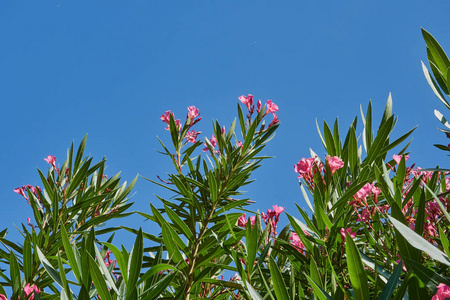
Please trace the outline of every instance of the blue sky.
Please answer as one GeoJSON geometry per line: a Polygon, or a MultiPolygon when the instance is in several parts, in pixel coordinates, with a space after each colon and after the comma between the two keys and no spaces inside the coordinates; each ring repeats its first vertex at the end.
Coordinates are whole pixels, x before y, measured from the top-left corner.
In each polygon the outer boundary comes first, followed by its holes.
{"type": "MultiPolygon", "coordinates": [[[[23,223],[32,213],[25,200],[13,192],[14,188],[27,184],[40,184],[36,168],[47,170],[43,157],[54,155],[61,164],[73,139],[76,145],[88,133],[87,151],[98,161],[106,156],[109,176],[122,170],[122,178],[131,181],[137,173],[152,178],[172,171],[170,163],[153,150],[160,149],[156,136],[170,143],[170,139],[159,117],[166,110],[173,110],[176,116],[185,117],[187,106],[194,105],[199,108],[203,119],[197,126],[206,136],[211,136],[211,119],[217,119],[227,127],[236,115],[238,96],[251,93],[257,99],[271,99],[278,105],[281,124],[274,140],[265,150],[265,154],[275,156],[254,174],[255,182],[246,188],[250,197],[257,202],[252,208],[266,210],[276,203],[298,217],[294,203],[304,204],[292,166],[303,157],[309,157],[309,148],[324,155],[314,120],[332,122],[339,116],[341,131],[345,132],[354,116],[372,99],[376,121],[382,113],[388,94],[392,92],[394,111],[399,117],[394,136],[399,136],[418,124],[410,149],[412,161],[423,167],[448,166],[448,156],[433,147],[433,143],[448,143],[445,136],[434,128],[439,125],[433,114],[433,108],[446,109],[436,100],[423,75],[419,61],[426,60],[425,44],[419,28],[425,27],[450,53],[449,2],[410,1],[407,5],[385,1],[370,3],[366,1],[186,1],[1,1],[0,6],[0,27],[2,42],[0,49],[0,96],[4,107],[0,113],[0,124],[2,128],[0,210],[1,228],[9,227],[11,236],[17,235],[13,225],[23,223]]],[[[149,212],[149,203],[159,204],[154,194],[163,193],[159,188],[141,179],[136,184],[133,209],[149,212]]],[[[113,222],[152,231],[151,223],[137,217],[113,222]]]]}

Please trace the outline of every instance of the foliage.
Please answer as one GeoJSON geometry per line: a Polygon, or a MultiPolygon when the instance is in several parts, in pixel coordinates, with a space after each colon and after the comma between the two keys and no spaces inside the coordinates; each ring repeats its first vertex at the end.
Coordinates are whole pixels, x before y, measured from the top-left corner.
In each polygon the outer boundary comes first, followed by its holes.
{"type": "MultiPolygon", "coordinates": [[[[436,39],[428,32],[422,28],[422,32],[426,45],[427,57],[433,77],[423,62],[422,63],[422,68],[426,79],[437,98],[443,103],[446,108],[450,110],[450,104],[445,97],[450,97],[450,79],[449,81],[450,73],[450,61],[446,54],[436,39]]],[[[433,110],[436,117],[445,127],[444,129],[438,129],[446,134],[450,138],[450,125],[447,120],[441,112],[437,110],[433,110]]],[[[450,151],[449,145],[435,144],[436,147],[445,151],[450,151]]]]}
{"type": "MultiPolygon", "coordinates": [[[[140,229],[122,227],[136,236],[130,252],[123,246],[113,245],[114,227],[103,226],[109,219],[130,216],[128,197],[137,179],[129,185],[120,183],[119,174],[109,179],[104,176],[105,159],[93,165],[91,157],[83,158],[86,136],[74,156],[73,143],[65,161],[59,169],[54,156],[45,159],[50,165],[46,176],[38,170],[44,188],[25,186],[14,190],[28,201],[34,212],[34,224],[22,225],[23,243],[17,244],[7,239],[5,230],[0,233],[0,263],[7,269],[0,271],[0,299],[6,299],[7,289],[12,299],[173,299],[427,299],[443,299],[450,296],[449,266],[450,186],[446,171],[437,169],[421,169],[410,163],[407,142],[414,129],[392,139],[397,118],[392,112],[392,100],[390,95],[377,127],[372,114],[372,103],[351,124],[343,136],[337,118],[331,128],[325,121],[322,129],[316,126],[327,155],[322,159],[312,151],[309,158],[303,158],[294,166],[306,205],[297,205],[298,213],[286,213],[289,222],[283,229],[277,226],[284,208],[275,205],[265,212],[252,212],[246,208],[251,202],[242,191],[242,187],[252,182],[252,173],[269,157],[261,154],[278,129],[277,105],[268,99],[264,106],[259,100],[254,106],[252,95],[238,97],[248,112],[238,106],[238,116],[227,129],[217,121],[212,123],[213,136],[199,142],[194,127],[201,119],[198,108],[190,106],[184,124],[169,110],[161,116],[170,135],[171,147],[161,141],[161,153],[172,162],[175,171],[157,180],[146,179],[156,186],[164,188],[171,194],[170,198],[159,196],[160,205],[150,203],[150,210],[137,213],[151,221],[160,234],[140,229]],[[108,233],[112,235],[99,241],[99,237],[108,233]]],[[[450,109],[442,93],[448,94],[447,75],[450,64],[443,50],[430,34],[423,30],[430,64],[435,79],[426,71],[426,76],[436,95],[450,109]]],[[[445,127],[444,132],[450,133],[450,126],[438,112],[445,127]]]]}

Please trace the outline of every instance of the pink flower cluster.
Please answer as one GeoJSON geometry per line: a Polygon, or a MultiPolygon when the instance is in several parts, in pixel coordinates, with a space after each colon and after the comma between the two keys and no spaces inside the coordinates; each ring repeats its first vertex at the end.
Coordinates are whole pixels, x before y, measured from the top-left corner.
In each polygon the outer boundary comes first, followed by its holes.
{"type": "Polygon", "coordinates": [[[356,233],[354,231],[353,233],[351,228],[346,228],[348,229],[341,228],[340,232],[342,241],[345,241],[347,234],[350,235],[351,238],[355,238],[356,237],[356,233]]]}
{"type": "MultiPolygon", "coordinates": [[[[273,119],[271,123],[270,123],[268,127],[270,127],[278,123],[279,123],[278,116],[274,113],[279,110],[278,106],[271,100],[267,100],[266,105],[266,110],[264,113],[264,117],[268,114],[272,113],[273,117],[273,119]]],[[[251,119],[251,117],[254,112],[253,95],[249,94],[248,93],[248,97],[243,95],[237,98],[247,107],[249,113],[247,116],[248,119],[251,119]]],[[[261,100],[258,100],[257,105],[257,113],[259,113],[261,109],[262,105],[262,104],[261,100]]]]}
{"type": "MultiPolygon", "coordinates": [[[[314,182],[314,177],[317,172],[325,173],[326,169],[322,162],[321,162],[317,156],[316,157],[306,158],[302,158],[294,167],[294,171],[298,174],[298,178],[303,178],[309,186],[309,187],[313,189],[315,185],[314,182]]],[[[327,155],[326,158],[326,163],[332,175],[338,170],[344,166],[344,162],[339,157],[335,156],[332,157],[327,155]]]]}
{"type": "Polygon", "coordinates": [[[41,291],[41,289],[37,288],[36,285],[30,285],[29,283],[24,287],[24,291],[27,297],[28,296],[30,297],[26,299],[34,300],[34,293],[35,293],[39,294],[41,291]],[[29,296],[30,295],[32,296],[29,296]]]}
{"type": "MultiPolygon", "coordinates": [[[[198,122],[203,118],[198,116],[201,114],[199,113],[199,109],[194,106],[189,106],[188,109],[187,107],[188,111],[186,118],[186,125],[189,129],[198,122]]],[[[167,124],[166,130],[170,130],[170,117],[174,118],[175,125],[179,131],[181,131],[183,126],[182,125],[180,119],[175,119],[174,113],[173,113],[169,110],[164,113],[160,118],[163,122],[167,124]]],[[[195,132],[195,130],[193,130],[185,135],[188,142],[195,143],[197,135],[201,133],[202,132],[195,132]]]]}
{"type": "MultiPolygon", "coordinates": [[[[261,217],[267,226],[268,225],[270,224],[270,228],[271,232],[274,237],[276,236],[276,230],[280,215],[284,210],[286,208],[275,205],[273,205],[273,209],[268,209],[266,213],[262,212],[261,217]]],[[[243,214],[242,216],[238,218],[238,226],[245,228],[246,227],[248,220],[247,222],[246,214],[243,214]]],[[[255,216],[251,216],[250,218],[250,222],[252,226],[255,224],[256,217],[255,216]]]]}
{"type": "Polygon", "coordinates": [[[38,186],[32,186],[28,184],[21,187],[15,188],[13,191],[18,194],[24,197],[27,201],[29,205],[31,205],[30,201],[26,194],[24,193],[28,191],[29,189],[40,202],[41,200],[37,191],[38,189],[40,193],[42,191],[40,187],[38,186]]]}
{"type": "Polygon", "coordinates": [[[291,232],[290,240],[292,245],[297,248],[300,252],[305,253],[305,247],[303,243],[301,241],[296,232],[291,232]]]}
{"type": "Polygon", "coordinates": [[[443,283],[440,283],[437,287],[437,293],[430,299],[433,300],[442,300],[449,299],[450,297],[450,287],[443,283]]]}
{"type": "MultiPolygon", "coordinates": [[[[217,140],[215,136],[216,135],[212,135],[211,139],[209,139],[209,141],[211,144],[214,149],[217,145],[218,145],[217,140]]],[[[209,151],[209,149],[206,143],[204,143],[205,148],[202,150],[205,152],[209,151]]],[[[219,153],[220,152],[219,150],[215,150],[215,153],[219,153]]]]}

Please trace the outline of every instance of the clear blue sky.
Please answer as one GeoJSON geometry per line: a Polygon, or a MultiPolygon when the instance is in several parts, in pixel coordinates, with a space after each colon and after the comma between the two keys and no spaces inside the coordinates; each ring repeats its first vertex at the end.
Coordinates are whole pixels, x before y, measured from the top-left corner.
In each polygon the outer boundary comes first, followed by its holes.
{"type": "MultiPolygon", "coordinates": [[[[13,225],[23,223],[32,213],[25,200],[13,192],[14,188],[27,184],[40,184],[36,168],[48,169],[43,157],[54,155],[61,164],[73,139],[77,145],[88,132],[87,152],[99,160],[106,155],[109,175],[122,171],[122,178],[131,181],[137,173],[153,179],[172,170],[167,160],[153,150],[160,149],[156,136],[171,142],[159,117],[165,110],[173,110],[177,116],[185,117],[187,106],[196,105],[204,118],[196,127],[207,135],[211,136],[211,119],[216,118],[228,127],[235,115],[238,96],[250,93],[262,100],[272,99],[278,105],[281,124],[274,140],[265,150],[265,154],[275,156],[254,174],[255,182],[246,188],[250,197],[257,202],[253,209],[265,210],[275,204],[283,206],[298,217],[294,203],[304,204],[292,166],[303,157],[309,157],[309,147],[323,155],[323,150],[316,131],[315,120],[332,122],[339,115],[342,131],[346,131],[351,119],[372,99],[377,121],[382,111],[388,95],[392,91],[395,113],[400,117],[394,135],[398,136],[418,124],[411,147],[411,161],[422,167],[449,167],[447,154],[434,148],[433,143],[448,143],[444,135],[434,129],[439,125],[433,114],[434,107],[446,112],[433,94],[422,74],[420,60],[426,60],[425,44],[419,28],[424,27],[450,52],[449,2],[443,1],[411,1],[403,5],[386,1],[282,1],[51,1],[0,1],[0,95],[3,105],[0,115],[1,135],[0,211],[1,229],[9,226],[12,237],[17,233],[13,225]]],[[[134,192],[135,210],[149,211],[149,202],[160,205],[154,195],[163,192],[159,188],[140,178],[134,192]]],[[[151,223],[137,217],[112,222],[151,230],[151,223]]]]}

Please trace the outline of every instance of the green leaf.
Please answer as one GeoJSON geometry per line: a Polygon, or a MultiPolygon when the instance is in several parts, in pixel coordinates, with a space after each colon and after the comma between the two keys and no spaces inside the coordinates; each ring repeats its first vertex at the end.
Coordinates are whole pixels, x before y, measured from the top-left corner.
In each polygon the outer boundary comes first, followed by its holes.
{"type": "Polygon", "coordinates": [[[11,250],[9,259],[10,269],[10,275],[12,284],[13,294],[17,294],[20,291],[21,287],[20,269],[15,255],[11,250]]]}
{"type": "Polygon", "coordinates": [[[368,279],[360,256],[359,251],[351,237],[347,234],[346,243],[346,254],[347,258],[348,270],[354,293],[357,300],[370,299],[369,292],[368,279]]]}
{"type": "Polygon", "coordinates": [[[186,237],[192,242],[194,241],[194,237],[191,231],[184,221],[174,212],[168,207],[165,204],[165,211],[167,215],[174,223],[186,237]]]}
{"type": "Polygon", "coordinates": [[[313,280],[307,275],[305,274],[306,277],[310,285],[314,292],[314,296],[315,296],[320,300],[335,300],[324,290],[313,280]]]}
{"type": "Polygon", "coordinates": [[[143,275],[137,283],[137,285],[139,285],[148,279],[159,273],[159,272],[169,270],[177,271],[179,270],[175,267],[169,264],[168,264],[160,263],[162,264],[158,264],[152,267],[143,275]]]}
{"type": "Polygon", "coordinates": [[[159,297],[169,285],[178,273],[174,272],[176,273],[169,274],[167,275],[152,288],[142,299],[143,300],[150,300],[159,298],[159,297]]]}
{"type": "Polygon", "coordinates": [[[32,279],[33,263],[32,247],[31,244],[30,237],[28,234],[25,238],[23,249],[23,268],[25,280],[30,283],[32,279]]]}
{"type": "Polygon", "coordinates": [[[42,252],[37,246],[36,249],[39,258],[44,268],[50,276],[60,287],[64,289],[64,286],[62,282],[61,278],[59,274],[53,267],[42,252]]]}
{"type": "Polygon", "coordinates": [[[62,281],[63,288],[62,289],[62,295],[60,296],[64,296],[66,300],[67,299],[72,299],[72,292],[69,287],[66,276],[64,268],[62,262],[60,253],[58,251],[58,257],[57,255],[58,260],[58,264],[59,274],[62,281]]]}
{"type": "Polygon", "coordinates": [[[94,248],[95,251],[97,264],[104,278],[110,289],[112,289],[118,294],[119,294],[119,290],[118,290],[114,281],[111,275],[111,271],[107,268],[104,261],[103,262],[103,257],[99,250],[98,249],[96,245],[94,248]]]}
{"type": "Polygon", "coordinates": [[[436,286],[442,283],[447,284],[445,285],[450,286],[450,281],[428,268],[424,266],[420,263],[416,261],[409,260],[408,262],[410,267],[413,271],[419,278],[430,290],[434,291],[436,290],[436,286]]]}
{"type": "Polygon", "coordinates": [[[366,149],[366,153],[368,152],[371,147],[372,143],[372,138],[373,140],[372,133],[372,104],[370,100],[369,103],[366,114],[366,119],[364,125],[364,130],[366,149]]]}
{"type": "Polygon", "coordinates": [[[313,257],[311,257],[310,262],[310,273],[311,279],[313,279],[320,287],[324,287],[323,286],[322,280],[320,275],[319,270],[315,261],[313,257]]]}
{"type": "Polygon", "coordinates": [[[425,252],[432,258],[450,267],[450,262],[447,255],[442,252],[435,247],[427,241],[417,234],[407,226],[403,224],[399,221],[390,216],[388,216],[390,220],[395,227],[402,236],[414,247],[425,252]]]}
{"type": "Polygon", "coordinates": [[[390,92],[388,98],[386,105],[382,120],[380,124],[380,128],[392,115],[392,97],[390,92]]]}
{"type": "Polygon", "coordinates": [[[251,274],[253,270],[255,259],[256,261],[256,254],[259,248],[258,237],[258,231],[260,226],[259,222],[260,218],[256,218],[255,226],[251,224],[250,220],[248,220],[246,227],[246,231],[247,253],[247,261],[246,265],[248,269],[248,273],[250,279],[251,278],[251,274]]]}
{"type": "Polygon", "coordinates": [[[73,272],[78,282],[82,282],[81,281],[80,267],[78,262],[75,257],[75,252],[74,252],[71,244],[66,230],[64,225],[62,223],[60,226],[61,237],[64,248],[66,254],[70,264],[73,272]]]}
{"type": "Polygon", "coordinates": [[[111,294],[108,290],[106,283],[102,274],[98,266],[95,261],[90,254],[88,254],[89,266],[90,272],[96,289],[98,293],[102,300],[106,300],[107,299],[112,300],[111,294]]]}
{"type": "Polygon", "coordinates": [[[427,46],[430,51],[434,61],[439,69],[444,75],[446,78],[447,74],[446,73],[448,68],[450,67],[450,61],[442,48],[435,38],[428,32],[425,29],[421,28],[422,34],[427,46]]]}
{"type": "Polygon", "coordinates": [[[272,278],[275,294],[278,300],[288,300],[289,298],[288,292],[285,284],[282,277],[281,272],[278,266],[275,262],[271,256],[270,258],[270,274],[272,278]]]}
{"type": "Polygon", "coordinates": [[[263,300],[263,299],[257,291],[246,281],[244,281],[245,283],[245,287],[247,288],[248,292],[249,293],[252,300],[263,300]]]}
{"type": "Polygon", "coordinates": [[[449,129],[450,129],[450,125],[442,113],[441,113],[437,110],[435,108],[434,113],[435,117],[446,127],[449,129]]]}
{"type": "Polygon", "coordinates": [[[83,139],[79,146],[76,156],[74,164],[74,168],[70,170],[74,175],[76,171],[77,172],[78,169],[82,159],[84,152],[87,139],[87,134],[86,134],[83,139]]]}
{"type": "Polygon", "coordinates": [[[439,235],[442,246],[444,249],[446,254],[449,255],[450,253],[450,244],[449,240],[444,232],[441,227],[440,225],[439,227],[439,235]]]}
{"type": "Polygon", "coordinates": [[[441,102],[450,110],[450,105],[446,99],[445,100],[444,96],[434,80],[431,76],[428,70],[423,62],[420,63],[422,63],[422,67],[425,77],[427,81],[434,93],[441,102]]]}
{"type": "Polygon", "coordinates": [[[143,241],[142,228],[140,228],[138,233],[136,239],[135,243],[133,247],[132,253],[129,259],[128,266],[128,272],[127,291],[127,298],[133,293],[136,286],[137,281],[138,281],[142,264],[143,256],[143,241]]]}
{"type": "Polygon", "coordinates": [[[169,229],[167,224],[162,224],[162,232],[164,243],[166,247],[170,257],[175,263],[183,262],[183,258],[176,243],[174,242],[174,238],[171,233],[169,229]]]}
{"type": "Polygon", "coordinates": [[[399,281],[402,270],[403,264],[402,260],[401,259],[394,271],[391,275],[382,292],[379,298],[381,300],[387,300],[391,299],[391,297],[394,291],[398,285],[400,281],[399,281]]]}

